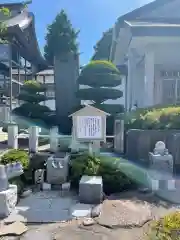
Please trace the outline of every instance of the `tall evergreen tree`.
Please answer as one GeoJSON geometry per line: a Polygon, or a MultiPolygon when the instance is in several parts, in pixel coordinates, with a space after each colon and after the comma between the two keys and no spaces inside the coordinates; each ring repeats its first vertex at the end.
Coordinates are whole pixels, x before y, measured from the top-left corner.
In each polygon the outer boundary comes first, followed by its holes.
{"type": "Polygon", "coordinates": [[[113,29],[111,28],[105,32],[99,41],[98,41],[94,47],[94,51],[95,51],[93,56],[92,59],[93,60],[109,60],[110,53],[112,41],[112,35],[113,29]]]}
{"type": "Polygon", "coordinates": [[[71,52],[75,53],[73,54],[78,54],[78,46],[77,39],[79,32],[74,29],[65,11],[63,9],[56,17],[52,23],[52,24],[48,25],[47,30],[47,34],[45,38],[46,42],[46,44],[44,48],[44,55],[48,62],[52,65],[54,65],[54,57],[57,56],[63,56],[71,52]]]}
{"type": "MultiPolygon", "coordinates": [[[[5,25],[4,21],[0,21],[0,30],[1,40],[6,30],[6,23],[5,25]]],[[[10,16],[10,12],[8,8],[6,8],[2,7],[1,9],[0,7],[0,12],[3,16],[8,17],[10,16]]]]}

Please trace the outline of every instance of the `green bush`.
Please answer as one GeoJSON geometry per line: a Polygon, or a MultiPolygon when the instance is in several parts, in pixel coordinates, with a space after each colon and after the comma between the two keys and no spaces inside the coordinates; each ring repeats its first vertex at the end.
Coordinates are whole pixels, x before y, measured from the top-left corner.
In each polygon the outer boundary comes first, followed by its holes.
{"type": "Polygon", "coordinates": [[[10,150],[1,157],[1,163],[3,164],[7,164],[15,162],[20,162],[22,165],[25,171],[26,170],[27,170],[29,166],[29,156],[27,152],[23,150],[18,150],[12,149],[14,150],[10,150]]]}
{"type": "Polygon", "coordinates": [[[172,213],[159,220],[153,222],[150,228],[150,233],[149,231],[148,236],[149,240],[180,240],[180,211],[178,211],[173,213],[172,213]]]}
{"type": "Polygon", "coordinates": [[[131,129],[179,129],[180,127],[180,106],[168,106],[164,107],[160,107],[143,109],[139,109],[135,111],[129,113],[124,116],[125,122],[125,126],[126,130],[131,129]]]}
{"type": "Polygon", "coordinates": [[[18,195],[21,195],[23,192],[25,185],[21,178],[21,176],[17,177],[10,179],[9,183],[10,181],[10,184],[17,185],[17,189],[18,195]]]}
{"type": "MultiPolygon", "coordinates": [[[[98,175],[102,176],[103,180],[103,184],[104,192],[110,194],[112,193],[124,191],[134,188],[136,184],[127,177],[116,164],[110,163],[109,161],[107,162],[103,161],[103,158],[102,161],[100,163],[99,172],[98,170],[98,175]]],[[[112,159],[111,163],[113,161],[112,159]]]]}
{"type": "Polygon", "coordinates": [[[98,174],[98,169],[100,164],[100,160],[97,158],[86,155],[82,154],[84,155],[78,156],[78,157],[73,159],[71,163],[70,170],[70,177],[71,185],[76,188],[78,187],[80,178],[84,175],[89,175],[87,174],[94,176],[98,174]]]}
{"type": "Polygon", "coordinates": [[[27,152],[23,150],[18,150],[12,149],[14,150],[10,150],[2,156],[1,161],[2,164],[7,164],[16,162],[20,162],[22,165],[24,169],[24,173],[21,176],[10,179],[9,183],[17,185],[18,191],[19,196],[23,191],[26,183],[27,183],[27,179],[26,176],[29,169],[29,157],[27,152]]]}
{"type": "Polygon", "coordinates": [[[110,158],[104,158],[102,157],[98,158],[84,154],[82,155],[77,157],[72,160],[70,170],[70,179],[72,187],[73,187],[77,188],[79,184],[80,179],[83,175],[98,176],[102,176],[103,180],[103,187],[105,194],[109,194],[126,190],[131,188],[135,186],[135,183],[133,182],[123,173],[121,171],[115,163],[115,160],[110,158]]]}
{"type": "Polygon", "coordinates": [[[44,167],[44,165],[47,160],[48,156],[46,155],[44,155],[40,153],[35,153],[37,154],[33,154],[31,157],[30,162],[30,166],[28,167],[32,170],[36,170],[45,168],[44,167]]]}

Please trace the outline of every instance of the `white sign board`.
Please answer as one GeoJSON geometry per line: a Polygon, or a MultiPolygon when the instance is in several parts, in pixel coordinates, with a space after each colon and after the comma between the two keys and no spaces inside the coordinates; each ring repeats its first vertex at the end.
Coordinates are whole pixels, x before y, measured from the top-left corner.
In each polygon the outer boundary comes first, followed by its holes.
{"type": "Polygon", "coordinates": [[[101,139],[103,138],[102,133],[103,133],[102,128],[102,117],[100,116],[77,116],[77,139],[89,139],[89,140],[93,139],[93,140],[97,139],[101,139]]]}

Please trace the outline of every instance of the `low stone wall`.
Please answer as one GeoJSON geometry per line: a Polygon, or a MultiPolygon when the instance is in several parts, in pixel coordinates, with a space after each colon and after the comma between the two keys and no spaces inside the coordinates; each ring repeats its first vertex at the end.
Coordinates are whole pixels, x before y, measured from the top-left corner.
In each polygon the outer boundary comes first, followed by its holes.
{"type": "Polygon", "coordinates": [[[131,129],[133,130],[129,130],[126,134],[126,154],[127,158],[132,160],[143,161],[148,164],[148,153],[153,150],[157,141],[164,141],[170,153],[173,155],[175,164],[176,164],[180,165],[180,130],[147,130],[131,129]],[[179,155],[178,153],[179,150],[179,155]]]}

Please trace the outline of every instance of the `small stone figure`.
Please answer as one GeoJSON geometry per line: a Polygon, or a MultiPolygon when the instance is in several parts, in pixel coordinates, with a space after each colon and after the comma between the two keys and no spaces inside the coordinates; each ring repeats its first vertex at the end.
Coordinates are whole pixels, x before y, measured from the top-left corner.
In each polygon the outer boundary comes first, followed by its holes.
{"type": "Polygon", "coordinates": [[[168,149],[166,149],[166,146],[164,142],[160,141],[158,141],[155,145],[154,151],[153,151],[155,155],[167,155],[168,153],[168,149]]]}
{"type": "Polygon", "coordinates": [[[161,141],[158,141],[155,145],[154,151],[149,153],[150,167],[150,169],[159,171],[164,172],[162,171],[166,172],[173,173],[173,158],[171,154],[169,154],[168,149],[166,147],[165,143],[161,141]]]}

